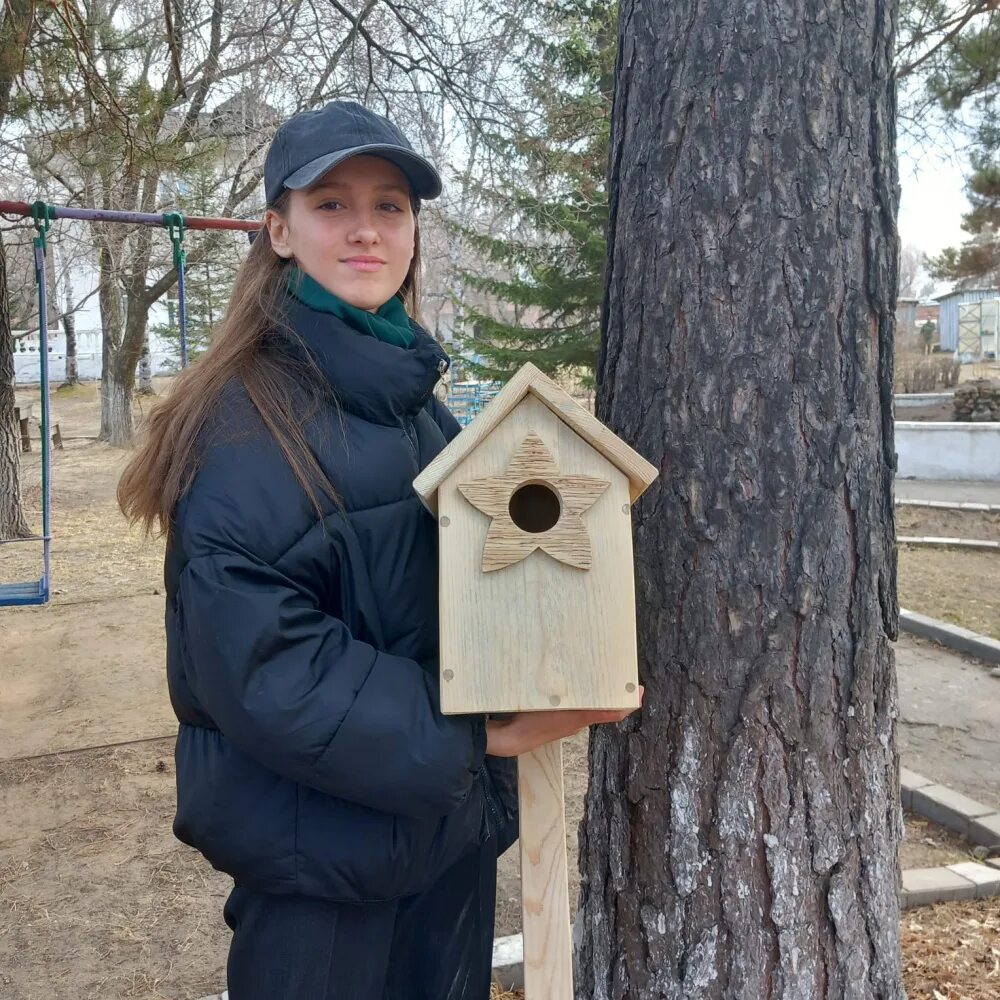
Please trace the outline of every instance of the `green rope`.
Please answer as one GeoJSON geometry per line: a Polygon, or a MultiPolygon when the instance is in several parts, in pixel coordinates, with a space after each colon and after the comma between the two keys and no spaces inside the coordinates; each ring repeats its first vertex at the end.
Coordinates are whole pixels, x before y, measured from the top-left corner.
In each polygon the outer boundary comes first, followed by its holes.
{"type": "Polygon", "coordinates": [[[183,214],[179,212],[163,213],[163,225],[168,228],[168,233],[173,245],[173,264],[178,270],[184,265],[186,254],[182,245],[185,229],[185,223],[183,214]]]}
{"type": "Polygon", "coordinates": [[[33,221],[37,234],[34,240],[34,245],[41,248],[44,254],[47,250],[46,235],[55,217],[55,208],[42,200],[36,200],[31,206],[31,212],[33,221]]]}

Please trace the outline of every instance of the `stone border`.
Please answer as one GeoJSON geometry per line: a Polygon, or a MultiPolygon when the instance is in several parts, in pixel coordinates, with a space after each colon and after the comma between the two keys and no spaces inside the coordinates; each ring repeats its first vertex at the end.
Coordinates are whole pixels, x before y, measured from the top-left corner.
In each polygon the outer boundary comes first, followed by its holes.
{"type": "Polygon", "coordinates": [[[896,540],[898,544],[904,544],[913,546],[938,547],[956,547],[977,550],[1000,551],[1000,541],[983,540],[948,537],[920,536],[897,536],[896,540]]]}
{"type": "Polygon", "coordinates": [[[900,629],[918,636],[931,639],[947,647],[993,664],[1000,664],[1000,641],[991,638],[961,627],[957,626],[904,609],[899,608],[899,625],[900,629]]]}
{"type": "Polygon", "coordinates": [[[947,510],[968,511],[994,513],[1000,512],[1000,504],[994,504],[966,501],[958,502],[934,500],[895,498],[895,506],[911,506],[947,510]]]}
{"type": "Polygon", "coordinates": [[[984,864],[973,862],[963,862],[943,867],[903,870],[902,875],[902,887],[899,898],[901,910],[943,902],[1000,896],[1000,870],[984,864]]]}
{"type": "Polygon", "coordinates": [[[900,767],[900,794],[903,807],[929,820],[960,834],[973,843],[987,848],[990,854],[1000,854],[1000,810],[983,804],[906,768],[900,767]]]}

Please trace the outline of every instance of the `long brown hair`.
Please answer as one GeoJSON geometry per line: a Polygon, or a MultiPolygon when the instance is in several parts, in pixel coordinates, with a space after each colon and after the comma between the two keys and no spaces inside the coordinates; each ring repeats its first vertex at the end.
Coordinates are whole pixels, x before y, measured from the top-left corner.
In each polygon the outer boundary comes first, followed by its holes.
{"type": "MultiPolygon", "coordinates": [[[[123,472],[117,490],[118,505],[132,524],[141,524],[147,532],[168,533],[175,507],[192,483],[198,468],[197,440],[227,381],[238,378],[317,512],[323,514],[317,489],[337,503],[337,494],[322,471],[305,438],[303,414],[292,405],[306,388],[315,404],[319,402],[321,383],[318,370],[296,368],[286,353],[262,350],[266,335],[299,339],[283,315],[288,261],[274,252],[266,225],[255,236],[248,255],[237,271],[226,313],[215,328],[210,346],[199,361],[178,374],[167,396],[154,407],[142,426],[139,446],[123,472]]],[[[418,222],[415,226],[413,259],[398,293],[409,315],[418,321],[420,242],[418,222]]],[[[286,191],[268,208],[286,215],[290,192],[286,191]]],[[[416,218],[420,202],[411,197],[411,207],[416,218]]]]}

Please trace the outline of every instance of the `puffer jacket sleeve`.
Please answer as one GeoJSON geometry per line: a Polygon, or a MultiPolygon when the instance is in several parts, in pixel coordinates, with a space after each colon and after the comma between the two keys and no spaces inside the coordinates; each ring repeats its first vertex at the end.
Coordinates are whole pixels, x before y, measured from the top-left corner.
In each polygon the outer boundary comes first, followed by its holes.
{"type": "Polygon", "coordinates": [[[429,405],[432,418],[433,418],[449,443],[462,431],[462,427],[444,402],[433,396],[429,405]]]}
{"type": "MultiPolygon", "coordinates": [[[[319,609],[314,579],[288,574],[287,562],[268,551],[268,520],[280,515],[275,507],[268,511],[268,466],[257,457],[260,468],[248,482],[246,467],[234,456],[220,466],[210,460],[179,507],[173,528],[186,556],[176,595],[191,690],[222,733],[238,748],[278,774],[328,794],[388,813],[417,817],[443,815],[461,806],[469,796],[486,753],[484,716],[444,716],[440,711],[436,678],[412,660],[387,654],[353,637],[343,622],[319,609]]],[[[333,544],[309,559],[325,559],[337,549],[333,544]]],[[[284,475],[278,462],[270,472],[279,478],[284,475]]]]}

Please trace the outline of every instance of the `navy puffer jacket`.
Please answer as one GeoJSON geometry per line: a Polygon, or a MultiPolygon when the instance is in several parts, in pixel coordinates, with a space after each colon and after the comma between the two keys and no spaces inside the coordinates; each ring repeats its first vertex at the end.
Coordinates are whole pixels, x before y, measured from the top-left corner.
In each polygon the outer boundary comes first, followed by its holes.
{"type": "MultiPolygon", "coordinates": [[[[435,340],[415,324],[415,345],[405,350],[356,332],[341,320],[288,298],[288,318],[336,395],[304,427],[311,448],[341,498],[342,509],[327,501],[320,519],[238,381],[230,382],[203,437],[201,463],[195,481],[176,509],[165,561],[168,688],[180,725],[176,748],[177,811],[174,832],[239,882],[262,891],[309,894],[344,901],[382,901],[422,891],[464,853],[494,836],[504,850],[515,836],[516,798],[513,762],[485,757],[485,717],[441,715],[438,690],[437,527],[412,490],[413,480],[460,428],[432,393],[448,359],[435,340]]],[[[295,357],[288,338],[276,337],[272,349],[295,357]]]]}

